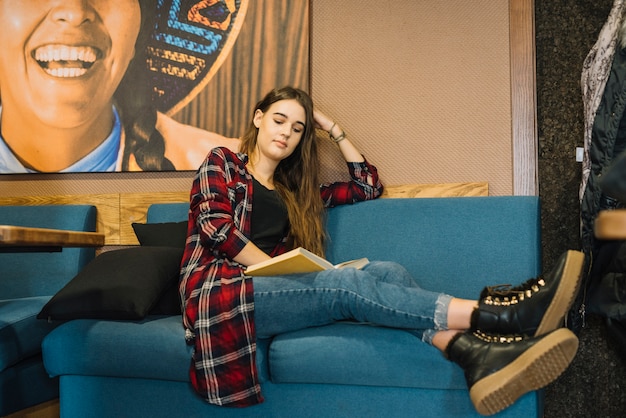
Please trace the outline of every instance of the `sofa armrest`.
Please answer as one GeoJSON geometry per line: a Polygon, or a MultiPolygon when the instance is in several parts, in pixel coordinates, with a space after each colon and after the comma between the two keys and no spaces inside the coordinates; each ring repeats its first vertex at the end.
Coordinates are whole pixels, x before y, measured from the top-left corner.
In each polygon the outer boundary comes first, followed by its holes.
{"type": "MultiPolygon", "coordinates": [[[[66,248],[58,252],[0,253],[0,293],[4,299],[39,296],[50,296],[54,294],[69,281],[90,261],[95,257],[95,247],[82,247],[80,248],[66,248]]],[[[95,232],[96,227],[96,208],[91,205],[57,205],[17,206],[0,206],[0,218],[3,224],[39,228],[46,228],[70,231],[95,232]]]]}

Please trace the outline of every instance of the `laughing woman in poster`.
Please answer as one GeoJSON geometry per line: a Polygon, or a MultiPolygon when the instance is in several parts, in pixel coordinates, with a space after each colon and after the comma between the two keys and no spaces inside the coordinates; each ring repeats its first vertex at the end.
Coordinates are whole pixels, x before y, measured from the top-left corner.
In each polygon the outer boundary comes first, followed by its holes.
{"type": "Polygon", "coordinates": [[[1,108],[0,173],[57,172],[79,172],[189,170],[196,169],[208,150],[216,146],[238,147],[239,141],[177,122],[155,109],[152,103],[153,86],[145,81],[150,78],[146,68],[148,58],[147,43],[151,42],[156,14],[166,12],[156,10],[156,2],[131,0],[102,1],[2,0],[0,4],[0,94],[1,108]]]}

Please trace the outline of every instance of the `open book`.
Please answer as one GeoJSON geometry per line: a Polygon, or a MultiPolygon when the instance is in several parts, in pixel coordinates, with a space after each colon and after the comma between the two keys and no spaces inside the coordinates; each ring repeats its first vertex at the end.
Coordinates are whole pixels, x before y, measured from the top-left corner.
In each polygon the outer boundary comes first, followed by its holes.
{"type": "Polygon", "coordinates": [[[273,258],[250,266],[245,270],[245,274],[249,276],[273,276],[300,273],[306,273],[338,268],[351,267],[359,269],[366,265],[370,261],[366,258],[364,258],[348,261],[335,265],[321,257],[316,255],[301,247],[295,249],[273,258]]]}

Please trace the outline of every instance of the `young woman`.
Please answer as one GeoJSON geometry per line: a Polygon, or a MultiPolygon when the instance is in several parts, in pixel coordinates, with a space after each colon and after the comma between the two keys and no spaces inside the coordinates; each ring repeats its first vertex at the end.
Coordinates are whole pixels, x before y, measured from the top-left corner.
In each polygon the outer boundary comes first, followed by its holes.
{"type": "Polygon", "coordinates": [[[479,301],[462,299],[421,289],[402,266],[388,262],[371,262],[361,270],[350,268],[276,277],[247,278],[245,268],[300,245],[323,256],[324,249],[323,208],[377,198],[383,190],[376,169],[366,161],[339,126],[319,111],[314,111],[309,95],[297,89],[287,87],[271,91],[256,107],[250,126],[243,137],[239,154],[224,148],[213,148],[197,172],[191,192],[187,246],[182,261],[180,290],[184,308],[183,318],[188,343],[194,346],[191,373],[192,385],[207,401],[219,405],[244,406],[262,402],[255,364],[255,341],[257,335],[266,337],[307,327],[329,324],[339,320],[353,320],[409,330],[436,347],[465,370],[472,399],[479,413],[493,413],[508,406],[524,393],[545,386],[559,376],[572,360],[577,349],[577,339],[569,330],[559,327],[577,289],[582,263],[581,253],[568,252],[546,279],[533,279],[519,287],[507,289],[486,288],[479,301]],[[345,157],[352,180],[319,186],[316,129],[325,130],[345,157]]]}

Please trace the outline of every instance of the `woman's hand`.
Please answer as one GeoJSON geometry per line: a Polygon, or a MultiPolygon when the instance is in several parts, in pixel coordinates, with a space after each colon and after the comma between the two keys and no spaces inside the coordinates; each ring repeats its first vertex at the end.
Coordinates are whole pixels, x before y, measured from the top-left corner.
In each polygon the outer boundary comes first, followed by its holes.
{"type": "Polygon", "coordinates": [[[317,129],[321,129],[327,132],[329,132],[333,126],[333,121],[327,116],[321,112],[314,110],[313,113],[314,118],[315,126],[317,129]]]}
{"type": "Polygon", "coordinates": [[[314,110],[314,116],[315,126],[317,129],[321,129],[328,132],[329,136],[331,140],[335,140],[336,144],[337,143],[341,142],[334,139],[341,139],[345,138],[345,134],[343,130],[330,118],[321,112],[314,110]]]}
{"type": "Polygon", "coordinates": [[[247,267],[254,264],[270,259],[271,257],[258,248],[252,241],[249,241],[244,247],[233,259],[235,261],[247,267]]]}
{"type": "Polygon", "coordinates": [[[330,139],[334,141],[338,146],[343,155],[344,159],[348,162],[363,162],[364,159],[359,150],[347,138],[345,133],[337,123],[321,112],[314,110],[313,115],[316,128],[321,129],[328,132],[330,139]]]}

